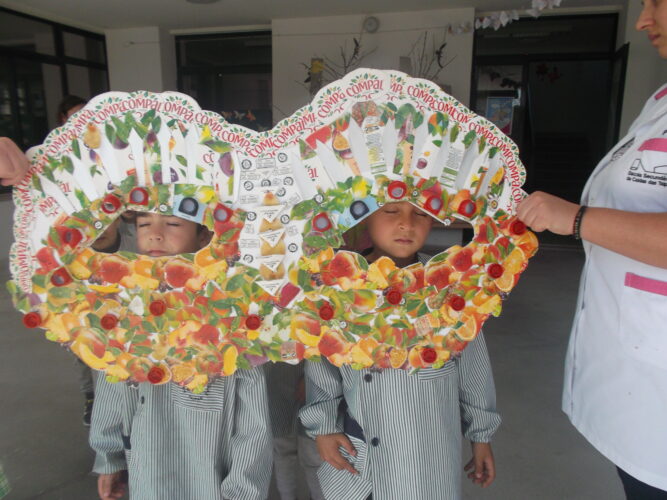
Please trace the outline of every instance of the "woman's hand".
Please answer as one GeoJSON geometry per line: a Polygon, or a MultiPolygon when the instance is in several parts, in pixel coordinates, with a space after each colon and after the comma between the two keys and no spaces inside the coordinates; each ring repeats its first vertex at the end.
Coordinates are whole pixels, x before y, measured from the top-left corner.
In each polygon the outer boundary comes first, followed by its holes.
{"type": "Polygon", "coordinates": [[[12,140],[6,137],[0,137],[0,183],[4,186],[14,185],[21,181],[26,174],[29,168],[29,162],[24,154],[12,140]]]}
{"type": "Polygon", "coordinates": [[[538,191],[533,193],[523,200],[518,207],[517,212],[518,217],[534,231],[539,232],[547,230],[560,235],[571,235],[573,231],[574,219],[580,206],[550,194],[538,191]]]}

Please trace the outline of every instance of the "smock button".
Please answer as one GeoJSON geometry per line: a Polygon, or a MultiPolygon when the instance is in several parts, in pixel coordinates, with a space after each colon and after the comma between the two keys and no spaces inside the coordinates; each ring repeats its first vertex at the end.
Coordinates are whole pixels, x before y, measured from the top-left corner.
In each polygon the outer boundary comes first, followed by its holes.
{"type": "Polygon", "coordinates": [[[140,400],[141,404],[144,404],[145,400],[145,397],[143,396],[141,396],[140,400]]]}
{"type": "Polygon", "coordinates": [[[371,374],[365,374],[364,376],[364,380],[367,382],[371,382],[373,377],[372,376],[371,374]]]}
{"type": "Polygon", "coordinates": [[[375,437],[371,440],[371,445],[375,447],[377,447],[378,446],[380,441],[379,438],[375,437]]]}

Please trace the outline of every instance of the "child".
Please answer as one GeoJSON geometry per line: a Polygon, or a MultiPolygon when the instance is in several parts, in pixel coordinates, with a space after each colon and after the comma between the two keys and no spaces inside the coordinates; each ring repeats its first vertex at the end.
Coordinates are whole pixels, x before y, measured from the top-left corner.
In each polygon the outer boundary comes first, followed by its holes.
{"type": "MultiPolygon", "coordinates": [[[[495,465],[489,442],[501,420],[495,409],[495,389],[482,333],[466,347],[459,359],[449,362],[441,369],[423,369],[413,376],[402,370],[355,370],[348,366],[337,368],[327,361],[306,363],[306,404],[299,416],[310,434],[315,436],[320,454],[325,461],[318,474],[326,499],[364,500],[372,496],[373,500],[405,498],[416,499],[457,499],[461,497],[460,471],[461,463],[461,433],[472,442],[473,457],[465,467],[471,480],[485,488],[495,479],[495,465]]],[[[407,202],[385,204],[367,219],[367,228],[373,247],[366,259],[371,262],[382,256],[391,257],[397,265],[403,267],[426,258],[418,254],[431,229],[432,218],[407,202]]]]}
{"type": "MultiPolygon", "coordinates": [[[[264,499],[267,495],[271,470],[271,441],[264,374],[262,367],[249,370],[239,370],[232,376],[218,379],[211,383],[203,394],[195,395],[171,382],[157,387],[144,382],[134,388],[122,383],[110,384],[101,376],[98,383],[89,442],[96,453],[94,472],[99,473],[98,492],[102,500],[123,497],[126,488],[125,479],[129,475],[129,490],[132,499],[264,499]]],[[[136,218],[137,245],[139,253],[156,257],[194,252],[205,244],[210,236],[203,227],[178,217],[139,212],[136,218]]]]}
{"type": "Polygon", "coordinates": [[[302,471],[308,487],[310,500],[324,500],[317,476],[317,471],[322,462],[314,440],[306,435],[298,419],[298,412],[305,398],[303,362],[295,366],[285,363],[267,363],[265,367],[267,380],[269,408],[273,435],[273,452],[275,484],[281,500],[292,500],[297,498],[299,472],[302,471]]]}

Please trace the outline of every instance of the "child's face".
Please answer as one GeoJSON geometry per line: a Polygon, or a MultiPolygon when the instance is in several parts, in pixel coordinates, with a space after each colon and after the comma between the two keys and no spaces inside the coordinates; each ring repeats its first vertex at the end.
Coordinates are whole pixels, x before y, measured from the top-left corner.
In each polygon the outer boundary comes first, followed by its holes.
{"type": "Polygon", "coordinates": [[[92,244],[92,248],[97,251],[104,252],[108,249],[115,246],[119,237],[119,228],[120,218],[115,219],[108,227],[92,244]]]}
{"type": "Polygon", "coordinates": [[[395,202],[384,205],[367,218],[368,233],[375,248],[367,260],[372,261],[382,256],[388,256],[398,265],[403,267],[414,262],[415,254],[423,247],[432,226],[432,217],[408,202],[395,202]]]}
{"type": "Polygon", "coordinates": [[[170,216],[152,213],[138,213],[136,219],[136,232],[138,253],[156,257],[196,252],[206,244],[209,235],[206,230],[199,231],[199,224],[174,216],[170,216]]]}

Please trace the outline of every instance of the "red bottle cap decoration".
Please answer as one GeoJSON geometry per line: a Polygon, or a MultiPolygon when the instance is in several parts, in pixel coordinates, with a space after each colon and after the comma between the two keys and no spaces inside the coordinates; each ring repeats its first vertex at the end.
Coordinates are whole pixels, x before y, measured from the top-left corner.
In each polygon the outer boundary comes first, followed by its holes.
{"type": "Polygon", "coordinates": [[[163,369],[154,365],[149,371],[147,375],[148,381],[153,384],[157,384],[161,382],[164,378],[165,373],[163,369]]]}
{"type": "Polygon", "coordinates": [[[421,357],[424,362],[430,364],[434,363],[437,359],[437,353],[434,348],[428,347],[426,347],[422,349],[421,353],[421,357]]]}
{"type": "Polygon", "coordinates": [[[497,263],[494,263],[489,266],[487,271],[490,277],[494,279],[500,278],[503,274],[504,270],[503,266],[497,263]]]}
{"type": "Polygon", "coordinates": [[[321,319],[327,321],[332,319],[334,315],[334,310],[333,308],[330,304],[326,303],[320,307],[319,311],[319,315],[321,319]]]}
{"type": "Polygon", "coordinates": [[[149,196],[148,192],[145,188],[137,187],[132,189],[129,195],[129,199],[130,203],[138,205],[147,205],[149,200],[149,196]]]}
{"type": "Polygon", "coordinates": [[[426,201],[423,207],[430,212],[436,214],[441,210],[443,204],[441,198],[436,196],[430,196],[426,201]]]}
{"type": "Polygon", "coordinates": [[[112,194],[108,194],[103,200],[101,207],[102,211],[108,214],[114,213],[120,208],[122,204],[120,199],[116,196],[112,194]]]}
{"type": "Polygon", "coordinates": [[[401,181],[393,181],[388,185],[387,192],[388,196],[393,199],[400,199],[404,197],[407,191],[407,187],[405,183],[401,181]]]}
{"type": "Polygon", "coordinates": [[[402,298],[402,294],[401,292],[393,288],[388,290],[386,294],[386,301],[393,305],[397,305],[401,302],[402,298]]]}
{"type": "Polygon", "coordinates": [[[149,308],[150,313],[154,316],[160,316],[166,312],[167,308],[167,306],[165,302],[161,300],[155,300],[150,303],[149,308]]]}
{"type": "Polygon", "coordinates": [[[458,295],[454,295],[449,299],[449,303],[450,307],[456,311],[460,311],[464,309],[465,307],[466,302],[464,298],[458,295]]]}
{"type": "Polygon", "coordinates": [[[229,208],[222,204],[218,204],[214,210],[213,215],[215,221],[220,222],[226,222],[232,217],[233,213],[229,208]]]}
{"type": "Polygon", "coordinates": [[[52,284],[57,287],[63,286],[67,285],[72,282],[72,278],[68,272],[65,268],[61,267],[55,271],[51,276],[50,280],[52,284]]]}
{"type": "Polygon", "coordinates": [[[251,314],[246,317],[245,324],[246,328],[250,330],[258,330],[261,325],[261,318],[257,315],[251,314]]]}
{"type": "Polygon", "coordinates": [[[319,232],[324,232],[328,230],[332,227],[331,221],[325,213],[320,213],[313,218],[312,225],[313,229],[319,232]]]}
{"type": "Polygon", "coordinates": [[[110,330],[114,328],[115,328],[118,323],[118,317],[113,314],[106,314],[101,318],[100,322],[101,326],[106,330],[110,330]]]}
{"type": "Polygon", "coordinates": [[[469,218],[473,216],[476,210],[476,205],[473,201],[468,199],[469,200],[463,200],[459,205],[457,212],[462,215],[469,218]]]}
{"type": "Polygon", "coordinates": [[[35,328],[41,325],[42,321],[41,315],[34,311],[28,313],[23,316],[23,324],[28,328],[35,328]]]}
{"type": "Polygon", "coordinates": [[[525,233],[527,229],[526,224],[519,220],[516,220],[510,224],[510,232],[514,235],[521,235],[525,233]]]}
{"type": "Polygon", "coordinates": [[[62,238],[62,243],[66,244],[73,248],[77,246],[80,241],[82,240],[82,236],[81,232],[77,229],[73,228],[66,228],[62,235],[61,240],[62,238]]]}

